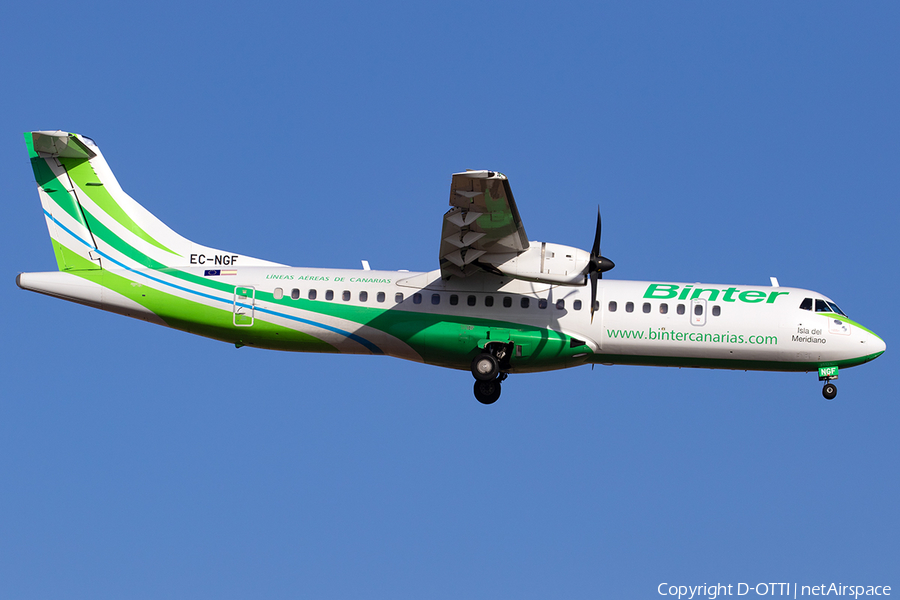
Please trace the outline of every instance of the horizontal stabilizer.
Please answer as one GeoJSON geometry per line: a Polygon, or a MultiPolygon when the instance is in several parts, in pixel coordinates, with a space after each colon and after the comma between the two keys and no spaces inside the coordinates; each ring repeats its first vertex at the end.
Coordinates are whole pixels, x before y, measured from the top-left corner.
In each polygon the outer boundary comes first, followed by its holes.
{"type": "Polygon", "coordinates": [[[58,131],[54,132],[46,131],[31,132],[34,150],[42,157],[56,157],[90,159],[95,157],[96,153],[89,147],[94,145],[92,140],[84,137],[80,138],[74,134],[58,131]]]}

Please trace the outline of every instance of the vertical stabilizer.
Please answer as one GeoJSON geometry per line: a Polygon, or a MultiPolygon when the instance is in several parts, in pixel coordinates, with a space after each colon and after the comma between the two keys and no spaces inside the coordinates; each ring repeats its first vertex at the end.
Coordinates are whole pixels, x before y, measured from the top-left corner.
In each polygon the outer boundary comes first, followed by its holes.
{"type": "Polygon", "coordinates": [[[240,266],[260,266],[277,264],[196,244],[176,233],[124,192],[95,143],[89,138],[78,134],[59,131],[37,131],[24,134],[59,269],[63,271],[81,271],[122,267],[158,269],[202,264],[197,257],[209,257],[240,266]]]}

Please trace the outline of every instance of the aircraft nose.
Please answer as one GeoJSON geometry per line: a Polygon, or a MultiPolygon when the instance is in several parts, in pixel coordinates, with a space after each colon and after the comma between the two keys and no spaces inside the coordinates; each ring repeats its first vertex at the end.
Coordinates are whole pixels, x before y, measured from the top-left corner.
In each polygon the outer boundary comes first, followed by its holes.
{"type": "Polygon", "coordinates": [[[886,349],[886,343],[879,337],[873,334],[871,342],[873,353],[875,353],[875,357],[881,355],[886,349]]]}

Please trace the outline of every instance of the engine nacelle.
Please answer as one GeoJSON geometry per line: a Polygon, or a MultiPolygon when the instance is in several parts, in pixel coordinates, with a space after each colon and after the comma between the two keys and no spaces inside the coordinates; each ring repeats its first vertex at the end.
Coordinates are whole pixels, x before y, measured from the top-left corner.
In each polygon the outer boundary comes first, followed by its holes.
{"type": "Polygon", "coordinates": [[[576,248],[558,244],[530,241],[528,249],[519,254],[511,253],[507,254],[485,255],[479,261],[491,266],[505,275],[518,279],[546,283],[569,285],[585,285],[585,275],[590,259],[590,253],[576,248]]]}

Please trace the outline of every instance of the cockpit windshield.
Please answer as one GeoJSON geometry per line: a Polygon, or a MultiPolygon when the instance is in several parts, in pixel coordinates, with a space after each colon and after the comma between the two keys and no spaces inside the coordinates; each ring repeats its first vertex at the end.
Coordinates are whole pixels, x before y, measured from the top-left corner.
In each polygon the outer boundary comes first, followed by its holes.
{"type": "Polygon", "coordinates": [[[846,314],[833,302],[828,301],[827,303],[833,313],[839,314],[846,317],[846,314]]]}
{"type": "Polygon", "coordinates": [[[833,302],[820,299],[804,298],[800,305],[800,309],[813,311],[813,301],[815,308],[815,312],[835,313],[846,317],[846,314],[833,302]]]}

